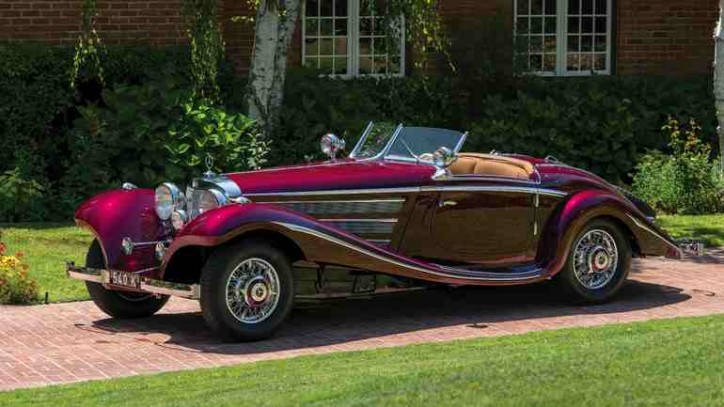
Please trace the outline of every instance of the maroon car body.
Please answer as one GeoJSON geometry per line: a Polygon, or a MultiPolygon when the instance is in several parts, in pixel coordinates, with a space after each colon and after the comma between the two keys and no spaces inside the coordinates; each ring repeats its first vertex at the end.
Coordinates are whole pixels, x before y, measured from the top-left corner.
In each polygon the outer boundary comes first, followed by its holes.
{"type": "Polygon", "coordinates": [[[70,276],[103,284],[106,289],[199,297],[198,286],[204,264],[214,255],[216,249],[254,236],[269,239],[288,252],[291,258],[323,267],[332,266],[402,278],[410,281],[464,285],[506,285],[531,283],[552,278],[563,269],[577,237],[588,223],[601,218],[618,228],[627,241],[633,256],[682,256],[675,242],[653,222],[649,208],[595,175],[550,159],[537,159],[525,155],[475,155],[474,160],[509,160],[530,169],[527,178],[492,175],[483,173],[463,174],[440,173],[441,168],[424,161],[356,158],[222,175],[210,175],[195,181],[186,198],[205,187],[239,191],[226,204],[193,217],[177,230],[160,218],[155,209],[154,190],[129,187],[100,194],[83,203],[74,215],[78,224],[91,230],[101,247],[106,270],[128,271],[141,277],[137,285],[114,285],[112,279],[70,264],[70,276]],[[131,242],[132,250],[123,250],[131,242]]]}

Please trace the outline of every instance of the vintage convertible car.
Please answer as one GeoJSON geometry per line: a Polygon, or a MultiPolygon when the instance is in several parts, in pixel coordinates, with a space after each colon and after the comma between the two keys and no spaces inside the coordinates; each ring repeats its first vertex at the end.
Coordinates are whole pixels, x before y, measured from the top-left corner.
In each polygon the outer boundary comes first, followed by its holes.
{"type": "Polygon", "coordinates": [[[171,295],[199,299],[206,323],[223,337],[239,340],[254,340],[270,336],[290,312],[295,298],[362,294],[443,285],[515,285],[554,279],[564,291],[580,301],[599,302],[611,299],[628,276],[632,256],[661,256],[680,258],[682,251],[670,237],[653,223],[654,213],[648,205],[596,176],[550,157],[542,159],[512,154],[459,153],[467,133],[433,128],[376,126],[370,123],[347,158],[335,159],[345,143],[332,134],[322,137],[322,150],[331,157],[327,162],[219,175],[207,171],[184,191],[172,183],[163,183],[154,190],[137,188],[131,184],[93,197],[82,204],[75,215],[77,223],[93,232],[96,238],[89,249],[85,266],[67,265],[69,277],[85,280],[92,299],[107,314],[120,318],[149,316],[159,310],[171,295]]]}

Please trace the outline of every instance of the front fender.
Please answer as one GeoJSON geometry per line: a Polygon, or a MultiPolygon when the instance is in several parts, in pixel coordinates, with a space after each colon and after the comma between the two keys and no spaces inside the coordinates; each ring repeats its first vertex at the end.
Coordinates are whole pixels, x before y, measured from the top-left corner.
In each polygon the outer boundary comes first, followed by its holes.
{"type": "Polygon", "coordinates": [[[78,226],[90,230],[101,245],[107,265],[113,269],[132,271],[136,271],[158,266],[158,262],[155,257],[152,246],[136,250],[128,257],[121,252],[121,243],[124,237],[129,237],[135,242],[149,242],[163,239],[164,230],[154,208],[154,191],[150,189],[134,189],[130,190],[120,189],[105,192],[97,195],[83,202],[75,213],[75,219],[78,226]]]}
{"type": "Polygon", "coordinates": [[[625,199],[609,191],[597,190],[585,190],[572,195],[561,204],[550,218],[545,227],[538,253],[537,262],[547,270],[549,275],[555,275],[563,268],[574,240],[587,223],[596,218],[608,218],[614,220],[626,229],[625,231],[638,249],[641,255],[664,256],[675,258],[681,258],[681,251],[670,237],[653,223],[637,208],[625,199]]]}

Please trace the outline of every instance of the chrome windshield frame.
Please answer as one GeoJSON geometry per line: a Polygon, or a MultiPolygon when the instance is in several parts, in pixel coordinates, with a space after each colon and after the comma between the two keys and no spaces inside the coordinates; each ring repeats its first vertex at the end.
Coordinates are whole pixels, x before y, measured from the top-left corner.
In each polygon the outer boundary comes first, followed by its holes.
{"type": "MultiPolygon", "coordinates": [[[[413,157],[401,156],[396,156],[389,155],[389,152],[396,141],[403,132],[405,128],[403,124],[399,123],[395,129],[392,135],[386,144],[376,155],[370,157],[358,158],[365,160],[381,160],[399,161],[423,163],[432,165],[431,160],[425,160],[413,157]]],[[[349,158],[356,159],[365,142],[371,133],[374,127],[374,122],[370,121],[366,127],[351,153],[349,154],[349,158]]],[[[470,132],[466,131],[461,133],[460,139],[454,147],[453,151],[456,155],[461,150],[470,132]]],[[[444,130],[448,129],[440,129],[444,130]]]]}

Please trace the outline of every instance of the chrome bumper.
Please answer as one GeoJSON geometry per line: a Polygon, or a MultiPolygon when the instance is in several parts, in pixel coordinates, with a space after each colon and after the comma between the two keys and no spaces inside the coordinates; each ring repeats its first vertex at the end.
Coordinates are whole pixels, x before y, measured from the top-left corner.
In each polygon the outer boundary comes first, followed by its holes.
{"type": "MultiPolygon", "coordinates": [[[[141,277],[140,291],[154,294],[175,296],[192,299],[200,299],[200,285],[196,284],[191,285],[178,283],[169,282],[141,277]]],[[[110,272],[107,270],[77,266],[72,262],[66,262],[66,272],[69,278],[93,282],[105,285],[109,285],[110,281],[110,272]]]]}

